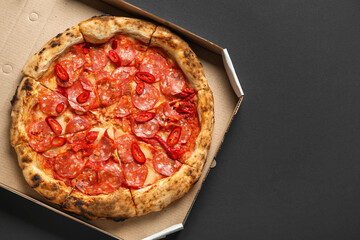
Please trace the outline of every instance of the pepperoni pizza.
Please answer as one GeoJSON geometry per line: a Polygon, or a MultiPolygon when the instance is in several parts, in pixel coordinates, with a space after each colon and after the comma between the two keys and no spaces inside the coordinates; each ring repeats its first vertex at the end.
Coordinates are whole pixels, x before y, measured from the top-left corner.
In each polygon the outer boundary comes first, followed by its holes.
{"type": "Polygon", "coordinates": [[[18,155],[18,160],[24,176],[29,185],[44,197],[64,209],[90,219],[102,218],[119,219],[143,215],[153,211],[159,211],[175,200],[183,196],[200,177],[210,144],[213,126],[213,98],[201,65],[197,58],[186,42],[165,28],[143,20],[122,17],[102,16],[84,21],[52,38],[43,48],[30,58],[23,69],[24,77],[13,99],[11,141],[18,155]]]}

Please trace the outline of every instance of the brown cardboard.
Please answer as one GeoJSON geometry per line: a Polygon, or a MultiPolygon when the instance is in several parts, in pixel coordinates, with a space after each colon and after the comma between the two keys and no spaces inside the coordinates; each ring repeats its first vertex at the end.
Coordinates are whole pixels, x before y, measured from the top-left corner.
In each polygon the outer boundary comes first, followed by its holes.
{"type": "Polygon", "coordinates": [[[25,0],[11,1],[1,0],[3,6],[0,10],[0,29],[2,33],[0,37],[0,78],[1,82],[0,95],[1,108],[0,115],[0,154],[1,158],[0,165],[0,186],[50,209],[112,236],[116,238],[127,239],[143,239],[165,230],[165,234],[180,229],[187,217],[195,199],[208,172],[211,164],[224,138],[226,132],[234,115],[240,106],[242,98],[242,90],[240,98],[234,93],[221,56],[223,49],[183,29],[122,1],[112,0],[106,0],[117,7],[113,7],[103,2],[98,1],[40,0],[25,0]],[[41,48],[47,41],[58,33],[63,31],[70,26],[76,25],[81,21],[104,13],[121,16],[141,16],[158,21],[177,31],[187,39],[203,65],[205,73],[214,94],[215,106],[215,122],[213,138],[207,161],[204,167],[204,171],[198,183],[181,199],[176,201],[160,212],[152,213],[144,216],[132,218],[122,222],[115,222],[108,220],[97,220],[91,221],[80,219],[60,210],[54,205],[49,203],[28,186],[22,176],[21,170],[18,165],[16,154],[9,142],[10,117],[11,107],[10,102],[15,92],[16,87],[22,78],[21,69],[29,57],[41,48]],[[175,230],[170,228],[176,226],[175,230]]]}

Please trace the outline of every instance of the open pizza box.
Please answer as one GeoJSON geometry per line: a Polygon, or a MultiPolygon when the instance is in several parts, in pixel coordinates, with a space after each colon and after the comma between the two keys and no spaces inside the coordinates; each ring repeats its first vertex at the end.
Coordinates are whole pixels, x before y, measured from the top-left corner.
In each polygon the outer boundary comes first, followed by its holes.
{"type": "Polygon", "coordinates": [[[0,162],[0,186],[6,189],[56,212],[116,238],[121,239],[157,239],[184,228],[184,225],[193,204],[210,169],[214,166],[216,154],[223,140],[227,130],[242,101],[243,93],[233,67],[227,50],[216,45],[198,36],[123,1],[118,0],[94,1],[44,0],[25,0],[11,1],[1,0],[0,19],[0,77],[2,87],[0,89],[1,113],[0,117],[1,125],[0,154],[2,158],[0,162]],[[86,220],[65,212],[48,202],[27,185],[23,177],[17,162],[16,154],[9,142],[9,132],[11,121],[10,115],[11,109],[10,102],[22,77],[21,69],[29,57],[42,47],[50,38],[72,26],[95,15],[105,14],[136,17],[155,21],[166,26],[176,32],[188,42],[201,61],[214,96],[215,104],[215,123],[212,143],[202,176],[192,189],[182,198],[172,203],[162,211],[148,214],[140,217],[136,217],[120,222],[108,220],[86,220]]]}

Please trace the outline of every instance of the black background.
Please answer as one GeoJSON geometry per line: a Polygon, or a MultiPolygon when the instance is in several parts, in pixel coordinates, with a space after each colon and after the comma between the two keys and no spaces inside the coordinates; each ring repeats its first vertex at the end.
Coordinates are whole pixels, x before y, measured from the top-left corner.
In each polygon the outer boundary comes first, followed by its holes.
{"type": "MultiPolygon", "coordinates": [[[[173,1],[138,1],[129,2],[197,34],[219,45],[228,49],[245,93],[245,98],[233,122],[217,157],[217,166],[210,173],[194,205],[183,231],[169,235],[168,239],[360,239],[360,97],[360,2],[348,0],[319,0],[315,1],[291,0],[254,1],[250,0],[228,1],[191,0],[173,1]]],[[[52,212],[0,188],[0,239],[108,239],[112,238],[52,212]]]]}

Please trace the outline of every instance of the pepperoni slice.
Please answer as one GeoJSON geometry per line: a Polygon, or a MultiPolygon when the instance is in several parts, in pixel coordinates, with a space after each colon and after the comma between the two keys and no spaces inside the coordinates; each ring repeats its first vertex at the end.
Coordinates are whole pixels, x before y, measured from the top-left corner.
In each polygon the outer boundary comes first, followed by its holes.
{"type": "Polygon", "coordinates": [[[181,93],[186,84],[184,75],[183,74],[180,70],[176,69],[170,69],[169,73],[166,78],[163,79],[160,84],[160,89],[163,94],[168,95],[175,95],[181,93]]]}
{"type": "MultiPolygon", "coordinates": [[[[113,48],[114,50],[118,55],[119,56],[121,65],[124,66],[128,65],[133,62],[134,59],[136,55],[136,51],[134,46],[134,42],[130,39],[127,37],[123,35],[119,35],[116,39],[117,41],[116,48],[113,48]]],[[[116,47],[114,45],[112,43],[112,47],[116,47]]]]}
{"type": "Polygon", "coordinates": [[[108,194],[114,191],[121,185],[122,181],[122,173],[121,168],[117,169],[116,164],[112,162],[108,162],[110,163],[102,167],[104,169],[99,172],[95,169],[88,167],[86,167],[80,175],[76,179],[75,184],[76,188],[80,191],[84,193],[92,196],[102,194],[108,194]],[[104,179],[108,177],[108,180],[104,179]]]}
{"type": "Polygon", "coordinates": [[[84,117],[78,116],[76,116],[68,122],[65,131],[65,133],[74,133],[86,130],[90,128],[91,126],[90,122],[84,117]]]}
{"type": "Polygon", "coordinates": [[[99,182],[106,183],[115,189],[121,186],[123,182],[124,178],[122,169],[120,167],[119,163],[116,163],[112,161],[109,161],[99,172],[98,174],[99,178],[99,182]]]}
{"type": "Polygon", "coordinates": [[[58,116],[62,114],[65,110],[68,105],[67,99],[65,97],[58,93],[49,91],[41,91],[41,92],[38,98],[40,110],[44,113],[51,116],[58,116]]]}
{"type": "Polygon", "coordinates": [[[122,96],[119,100],[117,106],[114,108],[113,113],[115,117],[119,117],[119,118],[127,116],[130,114],[133,107],[133,105],[131,101],[129,96],[122,96]]]}
{"type": "Polygon", "coordinates": [[[31,125],[28,131],[28,135],[30,139],[29,144],[36,152],[44,152],[50,149],[52,145],[52,143],[51,145],[53,132],[45,120],[31,125]]]}
{"type": "Polygon", "coordinates": [[[85,161],[78,155],[75,152],[71,151],[67,151],[67,152],[60,154],[55,158],[54,165],[55,172],[60,176],[66,178],[73,178],[77,176],[81,171],[85,165],[85,161]]]}
{"type": "Polygon", "coordinates": [[[132,94],[132,101],[135,107],[141,110],[146,111],[152,109],[158,101],[160,97],[160,94],[158,89],[150,84],[144,83],[144,89],[142,94],[140,95],[139,96],[135,90],[132,94]]]}
{"type": "Polygon", "coordinates": [[[114,79],[109,77],[97,82],[97,86],[100,102],[102,106],[109,106],[117,102],[120,97],[123,93],[119,92],[117,81],[114,79]]]}
{"type": "Polygon", "coordinates": [[[97,138],[97,137],[99,133],[98,131],[90,131],[86,136],[85,138],[88,143],[94,143],[97,138]]]}
{"type": "Polygon", "coordinates": [[[136,142],[136,138],[132,135],[123,135],[115,139],[115,143],[117,150],[118,155],[122,163],[130,163],[134,162],[134,159],[132,155],[131,149],[132,143],[136,142]]]}
{"type": "Polygon", "coordinates": [[[181,166],[181,163],[175,160],[173,160],[170,158],[163,152],[158,151],[154,156],[153,160],[153,164],[155,171],[163,175],[168,177],[173,175],[181,166]]]}
{"type": "Polygon", "coordinates": [[[140,164],[133,162],[135,163],[130,163],[124,164],[123,170],[127,186],[131,188],[139,188],[143,186],[146,179],[148,173],[148,169],[146,165],[147,164],[140,164]]]}
{"type": "Polygon", "coordinates": [[[155,118],[151,120],[146,122],[139,122],[133,121],[132,128],[133,133],[138,137],[143,138],[150,138],[154,137],[157,132],[158,132],[160,127],[156,119],[155,118]]]}
{"type": "Polygon", "coordinates": [[[155,50],[153,49],[149,49],[146,53],[146,54],[140,66],[140,72],[146,72],[150,73],[155,77],[155,81],[163,81],[166,77],[168,74],[170,68],[165,58],[155,50]]]}
{"type": "Polygon", "coordinates": [[[78,190],[86,194],[90,194],[89,193],[87,190],[97,184],[98,180],[98,176],[97,171],[88,167],[86,167],[76,179],[76,185],[75,185],[78,190]]]}
{"type": "Polygon", "coordinates": [[[87,133],[89,132],[85,131],[79,131],[81,132],[69,133],[65,135],[65,136],[67,140],[69,143],[73,143],[81,141],[83,141],[87,142],[86,139],[87,133]]]}
{"type": "Polygon", "coordinates": [[[171,124],[175,123],[182,118],[183,118],[183,115],[180,114],[171,107],[168,102],[163,102],[156,110],[156,115],[155,117],[158,122],[161,126],[167,126],[171,124]]]}
{"type": "Polygon", "coordinates": [[[88,71],[93,72],[95,72],[101,70],[105,67],[109,60],[103,48],[97,47],[90,47],[88,50],[89,53],[87,54],[85,59],[86,61],[84,68],[85,69],[88,71]]]}
{"type": "Polygon", "coordinates": [[[186,144],[189,140],[191,136],[192,132],[192,126],[186,121],[181,121],[180,124],[182,127],[181,136],[180,134],[179,143],[182,144],[186,144]]]}
{"type": "Polygon", "coordinates": [[[94,161],[104,161],[108,160],[111,156],[113,152],[114,149],[113,144],[114,146],[113,140],[109,138],[104,134],[104,136],[102,137],[97,145],[94,150],[92,154],[90,155],[89,160],[94,161]]]}
{"type": "Polygon", "coordinates": [[[118,80],[123,80],[127,79],[132,78],[134,77],[137,70],[135,67],[117,67],[112,73],[112,77],[118,80]]]}

